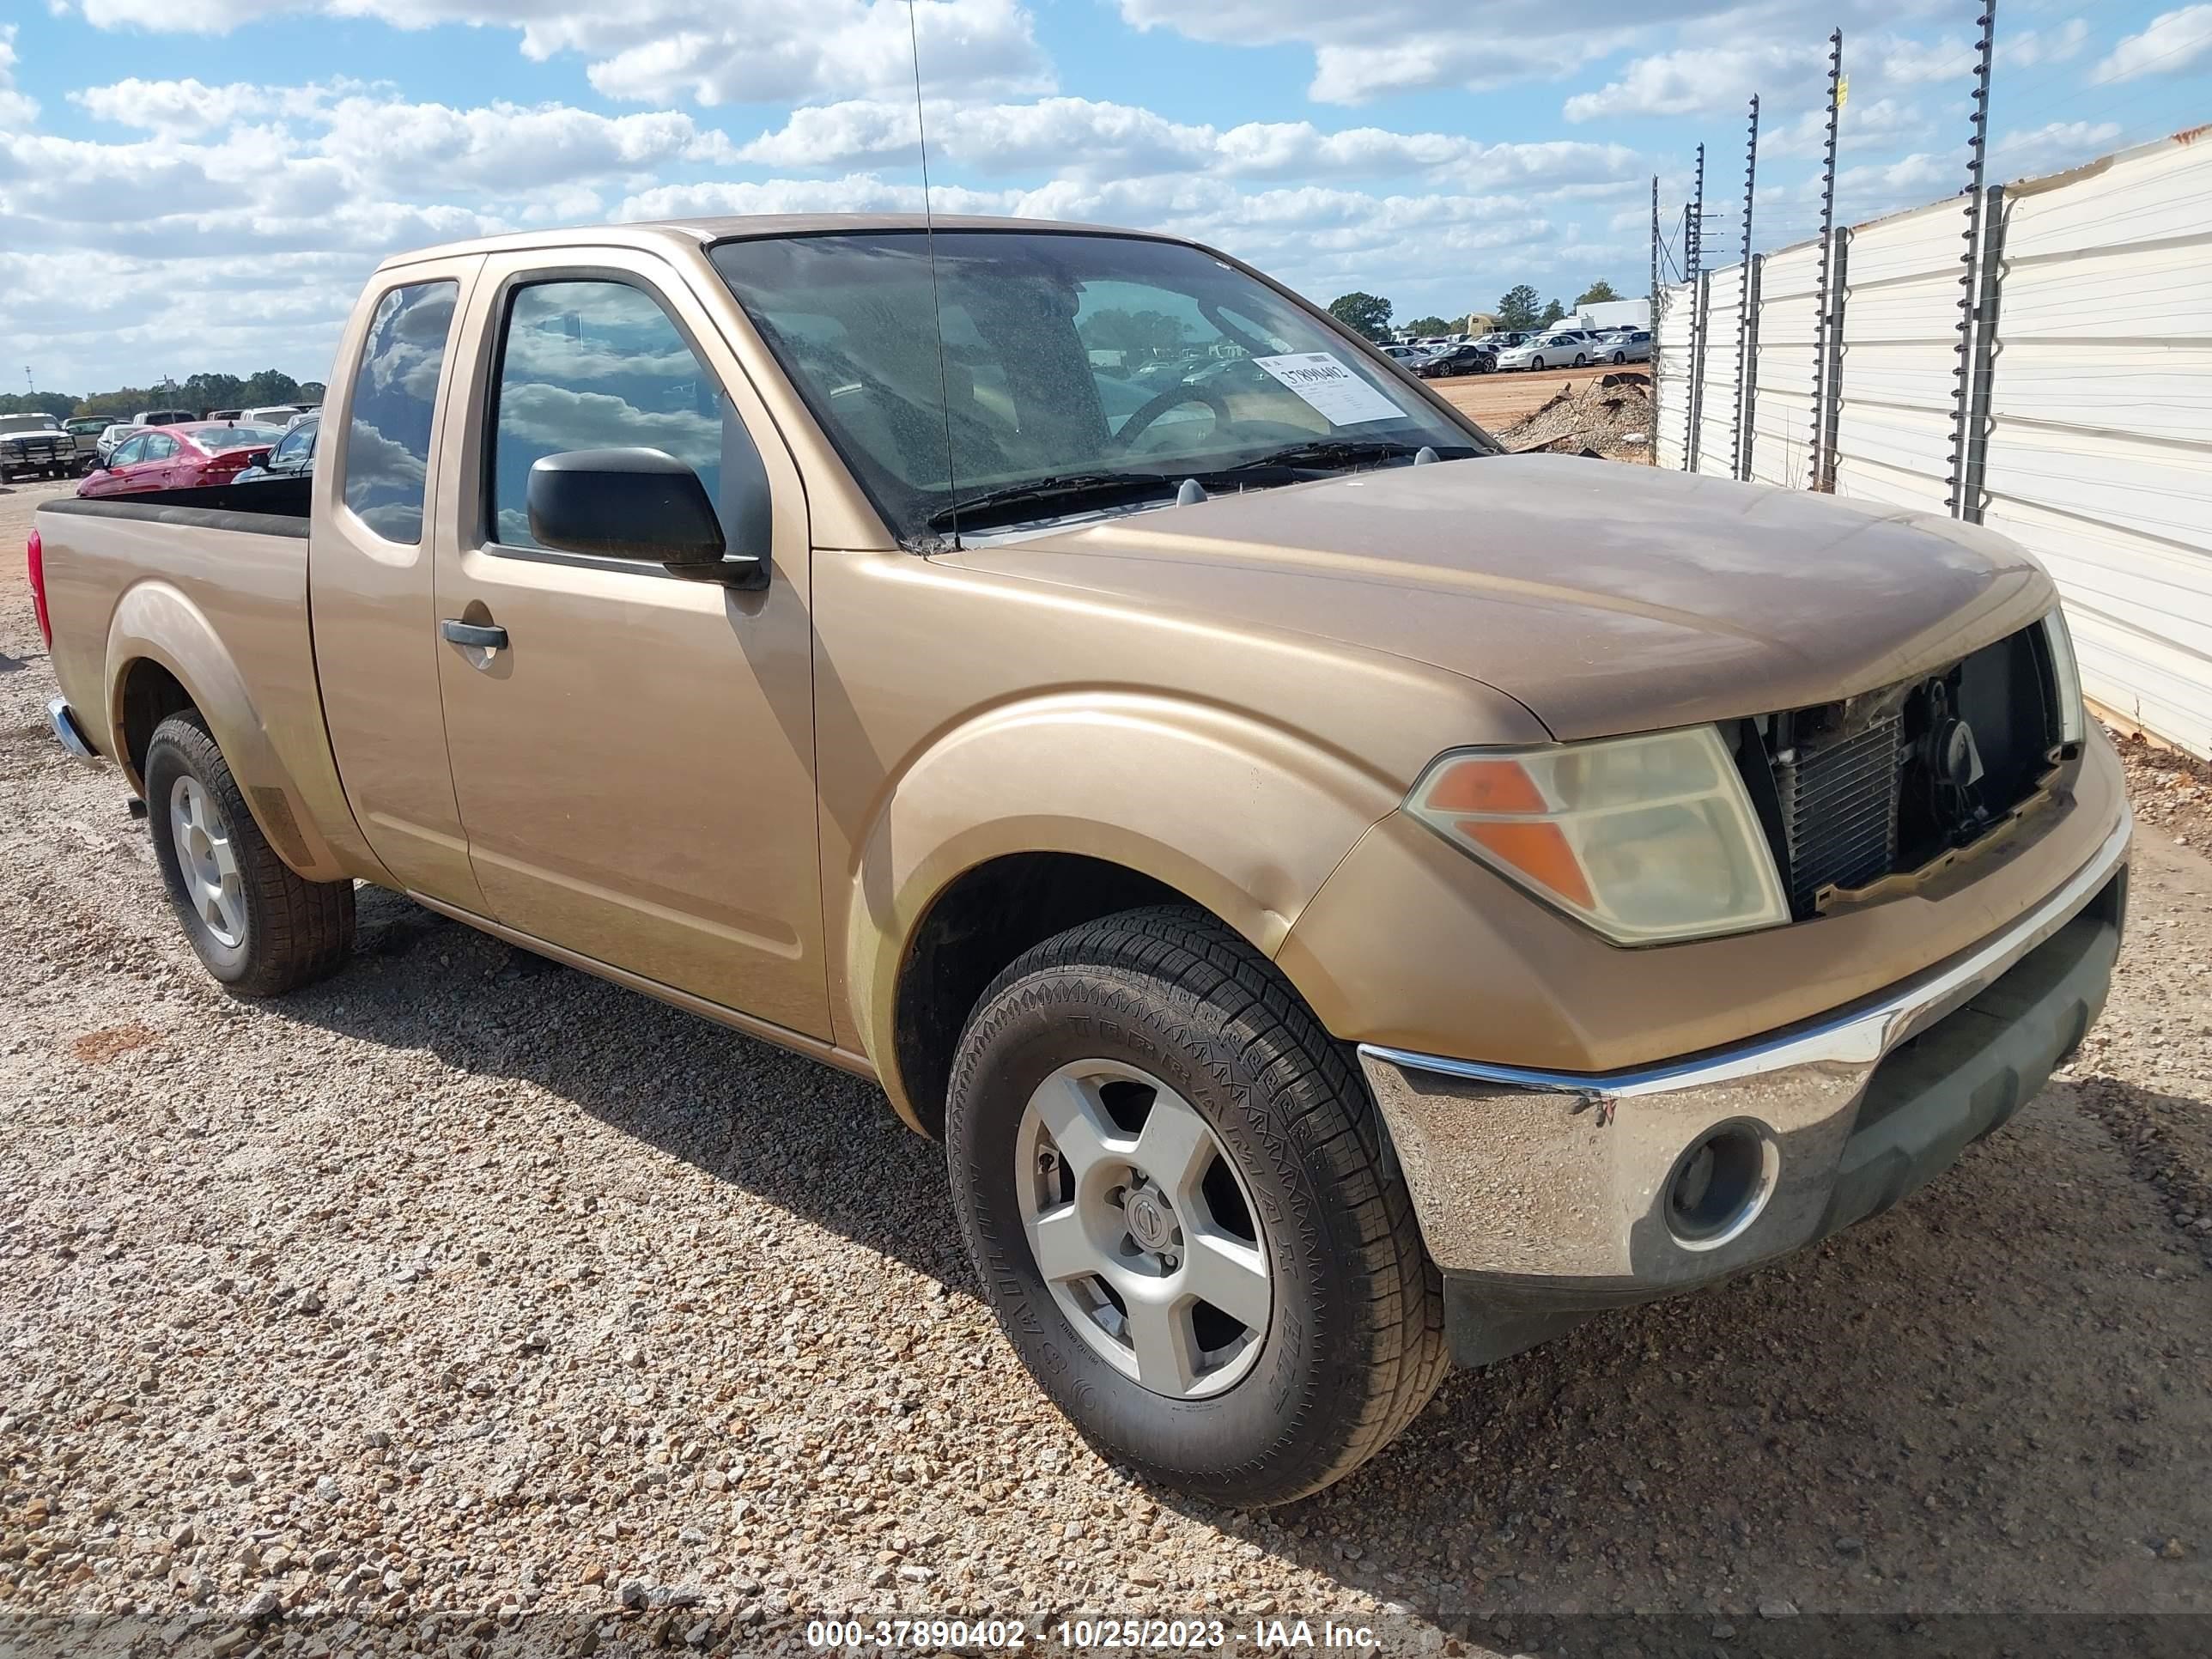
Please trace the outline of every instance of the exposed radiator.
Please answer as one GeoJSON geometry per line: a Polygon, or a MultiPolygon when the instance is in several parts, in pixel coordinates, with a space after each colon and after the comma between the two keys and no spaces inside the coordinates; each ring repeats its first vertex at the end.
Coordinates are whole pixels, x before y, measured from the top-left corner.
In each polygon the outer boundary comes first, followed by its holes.
{"type": "Polygon", "coordinates": [[[1813,915],[1817,896],[1824,887],[1860,885],[1889,872],[1898,854],[1902,735],[1902,717],[1892,715],[1852,738],[1832,744],[1796,762],[1776,765],[1775,778],[1790,858],[1790,897],[1793,916],[1813,915]]]}

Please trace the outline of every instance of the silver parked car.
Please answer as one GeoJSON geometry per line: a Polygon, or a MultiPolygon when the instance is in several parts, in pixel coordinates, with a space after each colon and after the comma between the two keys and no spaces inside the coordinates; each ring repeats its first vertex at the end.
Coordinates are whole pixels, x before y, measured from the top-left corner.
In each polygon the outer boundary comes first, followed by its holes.
{"type": "Polygon", "coordinates": [[[1646,329],[1612,331],[1600,337],[1594,356],[1598,360],[1617,365],[1634,362],[1650,362],[1652,355],[1652,332],[1646,329]]]}

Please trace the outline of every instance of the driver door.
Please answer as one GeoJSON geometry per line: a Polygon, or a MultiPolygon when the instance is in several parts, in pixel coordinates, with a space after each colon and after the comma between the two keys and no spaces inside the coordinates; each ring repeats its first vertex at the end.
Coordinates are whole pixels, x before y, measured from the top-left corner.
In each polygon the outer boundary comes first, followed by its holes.
{"type": "Polygon", "coordinates": [[[528,253],[489,258],[474,294],[454,396],[469,398],[469,419],[447,421],[441,475],[460,482],[454,509],[436,528],[434,577],[441,692],[455,791],[471,866],[493,918],[524,933],[794,1032],[830,1037],[817,841],[807,522],[796,465],[711,317],[673,271],[650,253],[563,248],[561,269],[528,253]],[[532,463],[561,452],[643,447],[690,464],[716,503],[728,544],[768,548],[769,585],[758,592],[678,577],[653,562],[545,549],[533,537],[526,499],[532,463]],[[501,630],[496,649],[478,645],[483,628],[501,630]]]}

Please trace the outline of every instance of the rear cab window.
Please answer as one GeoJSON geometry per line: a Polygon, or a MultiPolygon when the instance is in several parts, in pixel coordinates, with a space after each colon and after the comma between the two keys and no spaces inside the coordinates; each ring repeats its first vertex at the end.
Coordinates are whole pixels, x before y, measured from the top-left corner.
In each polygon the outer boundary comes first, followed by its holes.
{"type": "Polygon", "coordinates": [[[394,287],[381,297],[371,319],[355,379],[339,482],[343,502],[367,528],[383,540],[411,545],[421,542],[436,398],[454,322],[459,289],[455,280],[445,278],[394,287]]]}

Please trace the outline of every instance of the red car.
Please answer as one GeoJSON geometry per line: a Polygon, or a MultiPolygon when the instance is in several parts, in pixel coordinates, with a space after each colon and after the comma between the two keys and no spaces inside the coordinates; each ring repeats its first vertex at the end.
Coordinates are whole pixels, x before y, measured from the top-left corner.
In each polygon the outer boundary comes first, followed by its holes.
{"type": "Polygon", "coordinates": [[[148,428],[118,444],[106,466],[85,477],[76,493],[81,496],[100,496],[225,484],[246,467],[263,463],[283,433],[272,428],[222,422],[202,422],[148,428]]]}

